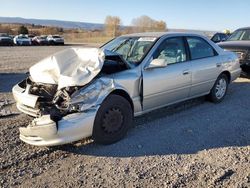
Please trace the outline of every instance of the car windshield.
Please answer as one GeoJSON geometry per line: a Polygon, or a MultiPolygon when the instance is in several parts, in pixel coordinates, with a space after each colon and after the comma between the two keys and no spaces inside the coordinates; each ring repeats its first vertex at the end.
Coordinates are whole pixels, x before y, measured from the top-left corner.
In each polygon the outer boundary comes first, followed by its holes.
{"type": "Polygon", "coordinates": [[[110,51],[115,52],[119,54],[127,61],[131,63],[137,64],[137,63],[141,62],[144,57],[155,42],[158,39],[155,37],[119,37],[115,39],[102,46],[102,49],[105,49],[110,51]]]}
{"type": "Polygon", "coordinates": [[[237,30],[234,32],[232,34],[228,39],[228,41],[243,41],[248,40],[249,42],[250,38],[250,29],[240,29],[242,30],[237,30]]]}
{"type": "Polygon", "coordinates": [[[23,39],[28,39],[28,37],[24,36],[19,37],[23,39]]]}
{"type": "Polygon", "coordinates": [[[62,38],[59,36],[53,36],[53,38],[62,38]]]}

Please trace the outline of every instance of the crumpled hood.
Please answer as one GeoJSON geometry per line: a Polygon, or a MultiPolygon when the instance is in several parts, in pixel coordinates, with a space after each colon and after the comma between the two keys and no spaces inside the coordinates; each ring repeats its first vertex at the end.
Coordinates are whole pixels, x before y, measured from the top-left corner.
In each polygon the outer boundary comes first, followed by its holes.
{"type": "Polygon", "coordinates": [[[34,82],[41,83],[53,84],[57,84],[59,89],[70,86],[82,86],[88,83],[101,71],[104,61],[105,57],[104,53],[101,49],[95,48],[71,48],[57,53],[39,62],[31,67],[29,71],[30,71],[31,78],[34,82]]]}

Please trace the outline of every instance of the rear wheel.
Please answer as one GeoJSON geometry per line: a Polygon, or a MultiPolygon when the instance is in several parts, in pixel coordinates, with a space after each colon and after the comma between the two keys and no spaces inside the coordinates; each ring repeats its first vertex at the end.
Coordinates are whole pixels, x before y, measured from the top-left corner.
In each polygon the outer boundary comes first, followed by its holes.
{"type": "Polygon", "coordinates": [[[130,126],[133,122],[133,112],[130,103],[124,98],[118,95],[111,94],[104,100],[100,107],[98,111],[94,122],[93,135],[92,134],[93,139],[96,143],[105,144],[111,144],[120,140],[125,136],[130,126]]]}
{"type": "Polygon", "coordinates": [[[208,96],[210,100],[211,101],[215,103],[217,103],[221,102],[224,98],[227,92],[229,82],[228,78],[225,74],[221,74],[217,79],[212,89],[211,90],[209,95],[208,96]]]}

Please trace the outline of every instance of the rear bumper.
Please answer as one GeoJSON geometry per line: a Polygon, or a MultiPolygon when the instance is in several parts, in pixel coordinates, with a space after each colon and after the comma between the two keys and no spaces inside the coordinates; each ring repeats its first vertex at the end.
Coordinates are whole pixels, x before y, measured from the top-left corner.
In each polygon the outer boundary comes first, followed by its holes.
{"type": "Polygon", "coordinates": [[[237,79],[239,77],[240,77],[242,70],[243,69],[239,68],[233,71],[231,71],[231,81],[233,81],[237,79]]]}
{"type": "Polygon", "coordinates": [[[81,113],[71,114],[66,116],[61,120],[56,123],[50,119],[49,115],[43,116],[40,118],[34,119],[33,123],[32,123],[25,128],[20,128],[20,139],[25,142],[32,145],[41,146],[52,146],[65,144],[80,140],[84,138],[91,137],[93,129],[94,121],[98,108],[94,109],[96,110],[92,110],[85,113],[81,113]]]}
{"type": "Polygon", "coordinates": [[[55,41],[54,44],[63,45],[64,43],[64,41],[55,41]]]}
{"type": "Polygon", "coordinates": [[[49,40],[48,43],[52,45],[63,45],[64,44],[64,40],[49,40]]]}
{"type": "Polygon", "coordinates": [[[30,41],[18,41],[17,44],[19,45],[28,46],[32,44],[30,41]]]}

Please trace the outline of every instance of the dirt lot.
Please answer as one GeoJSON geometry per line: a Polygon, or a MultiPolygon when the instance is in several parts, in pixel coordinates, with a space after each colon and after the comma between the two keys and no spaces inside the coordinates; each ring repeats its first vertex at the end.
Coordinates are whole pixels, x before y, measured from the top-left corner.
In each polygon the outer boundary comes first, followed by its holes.
{"type": "MultiPolygon", "coordinates": [[[[85,140],[64,146],[51,148],[30,146],[20,141],[18,137],[18,128],[25,125],[30,121],[29,117],[23,114],[0,118],[0,187],[133,187],[250,187],[250,79],[244,78],[239,78],[231,85],[227,96],[223,102],[219,104],[210,103],[201,98],[193,100],[152,112],[142,117],[135,119],[134,126],[129,132],[126,138],[115,144],[107,146],[97,145],[90,140],[85,140]]],[[[29,66],[50,54],[71,46],[53,47],[0,47],[0,100],[12,99],[11,88],[16,82],[24,78],[29,66]]],[[[4,107],[5,110],[17,111],[15,104],[4,107]]]]}

